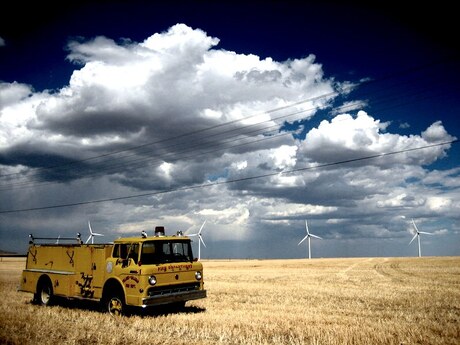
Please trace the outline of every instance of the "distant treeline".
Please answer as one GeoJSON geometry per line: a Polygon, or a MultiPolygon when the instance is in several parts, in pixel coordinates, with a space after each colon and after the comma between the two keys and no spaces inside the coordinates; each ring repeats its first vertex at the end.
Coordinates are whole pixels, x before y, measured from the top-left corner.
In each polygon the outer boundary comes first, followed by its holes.
{"type": "Polygon", "coordinates": [[[27,255],[28,254],[24,254],[10,253],[0,253],[0,257],[26,257],[27,255]]]}

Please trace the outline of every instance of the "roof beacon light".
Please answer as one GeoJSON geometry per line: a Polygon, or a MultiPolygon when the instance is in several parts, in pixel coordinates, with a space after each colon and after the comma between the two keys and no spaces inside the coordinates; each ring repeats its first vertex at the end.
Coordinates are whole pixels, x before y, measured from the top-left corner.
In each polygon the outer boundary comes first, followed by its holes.
{"type": "Polygon", "coordinates": [[[165,236],[165,231],[163,226],[156,226],[155,229],[155,236],[165,236]]]}

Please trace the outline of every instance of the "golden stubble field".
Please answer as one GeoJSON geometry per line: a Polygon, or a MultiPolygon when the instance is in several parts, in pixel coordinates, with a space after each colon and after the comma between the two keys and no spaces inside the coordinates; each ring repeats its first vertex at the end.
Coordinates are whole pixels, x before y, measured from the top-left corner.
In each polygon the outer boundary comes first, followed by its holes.
{"type": "Polygon", "coordinates": [[[101,312],[95,306],[75,303],[62,303],[56,306],[42,307],[31,304],[32,295],[16,291],[24,260],[2,258],[0,262],[0,290],[2,298],[0,309],[0,344],[173,344],[409,344],[460,344],[460,257],[426,257],[420,258],[369,258],[323,259],[203,261],[208,298],[189,302],[182,312],[161,311],[116,318],[101,312]]]}

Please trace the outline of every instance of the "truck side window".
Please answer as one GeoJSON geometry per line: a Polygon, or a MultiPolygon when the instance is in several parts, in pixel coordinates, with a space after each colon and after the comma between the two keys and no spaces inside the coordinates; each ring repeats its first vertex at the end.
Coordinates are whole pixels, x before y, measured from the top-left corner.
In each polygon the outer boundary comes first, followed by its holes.
{"type": "Polygon", "coordinates": [[[136,264],[137,264],[138,260],[139,252],[139,244],[135,243],[136,244],[131,244],[131,246],[129,252],[129,258],[133,259],[136,264]]]}
{"type": "Polygon", "coordinates": [[[112,257],[117,258],[121,257],[120,256],[119,251],[120,253],[120,246],[119,244],[115,244],[114,247],[112,254],[112,257]]]}
{"type": "Polygon", "coordinates": [[[162,249],[165,256],[170,256],[171,254],[171,252],[170,243],[168,242],[164,243],[163,242],[163,247],[162,249]]]}
{"type": "Polygon", "coordinates": [[[145,242],[142,247],[141,258],[141,262],[144,264],[157,264],[161,262],[161,249],[157,247],[158,243],[152,242],[145,242]]]}
{"type": "Polygon", "coordinates": [[[127,257],[128,249],[127,244],[115,244],[112,257],[117,258],[126,259],[127,257]]]}

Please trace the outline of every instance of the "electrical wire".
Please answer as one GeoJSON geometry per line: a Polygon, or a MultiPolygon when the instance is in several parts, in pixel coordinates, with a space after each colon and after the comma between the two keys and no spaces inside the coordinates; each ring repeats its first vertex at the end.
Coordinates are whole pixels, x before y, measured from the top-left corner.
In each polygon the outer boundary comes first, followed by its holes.
{"type": "MultiPolygon", "coordinates": [[[[7,210],[0,210],[0,214],[14,213],[34,211],[60,208],[84,205],[130,199],[143,197],[170,193],[175,192],[193,190],[212,186],[221,185],[245,181],[269,177],[279,175],[280,172],[273,172],[265,174],[246,177],[222,181],[212,182],[198,185],[173,188],[160,191],[151,192],[111,198],[78,202],[30,208],[7,210]]],[[[401,150],[366,156],[328,163],[320,164],[314,166],[292,169],[281,172],[284,175],[310,170],[345,164],[355,162],[372,159],[414,151],[440,146],[441,146],[459,143],[460,139],[455,139],[450,141],[401,150]]]]}
{"type": "MultiPolygon", "coordinates": [[[[114,155],[125,152],[137,150],[146,147],[198,134],[227,126],[263,115],[268,114],[287,109],[303,104],[333,97],[353,90],[360,86],[378,83],[397,77],[400,77],[404,75],[410,75],[416,72],[427,69],[440,64],[444,64],[450,61],[457,59],[459,57],[449,57],[434,61],[421,65],[413,67],[400,71],[388,74],[380,78],[364,80],[358,83],[342,87],[340,91],[335,91],[302,100],[256,114],[213,126],[159,140],[103,154],[62,164],[44,167],[35,168],[33,172],[38,172],[42,170],[46,170],[55,169],[61,167],[66,167],[114,155]]],[[[0,175],[0,178],[9,177],[23,174],[23,172],[0,175]]],[[[287,115],[285,116],[280,116],[270,120],[279,120],[293,115],[287,115]]]]}
{"type": "MultiPolygon", "coordinates": [[[[199,138],[195,141],[179,142],[160,148],[168,152],[162,155],[146,156],[148,152],[133,153],[128,156],[112,158],[108,161],[96,163],[92,166],[74,167],[70,172],[68,179],[74,179],[94,177],[118,172],[122,169],[133,171],[136,167],[142,167],[143,163],[150,162],[151,165],[156,163],[161,164],[165,161],[172,162],[182,159],[194,158],[194,151],[206,146],[203,145],[213,146],[214,143],[209,141],[210,138],[215,138],[235,132],[226,142],[221,139],[216,144],[222,147],[205,153],[217,152],[233,147],[222,145],[229,142],[238,141],[242,135],[258,135],[275,126],[262,127],[258,129],[245,132],[240,131],[252,127],[256,127],[264,123],[288,118],[306,112],[313,111],[317,108],[313,107],[295,112],[275,117],[253,124],[230,129],[226,131],[207,135],[206,138],[199,138]],[[172,148],[179,147],[184,146],[182,149],[170,152],[172,148]],[[129,160],[125,159],[134,155],[135,159],[129,160]],[[186,152],[191,152],[190,155],[182,156],[186,152]],[[139,157],[141,153],[145,155],[139,157]],[[110,165],[110,161],[115,162],[110,165]]],[[[48,185],[54,183],[61,183],[64,181],[48,181],[34,182],[29,175],[29,181],[10,183],[5,187],[0,187],[0,191],[19,189],[48,185]]],[[[401,94],[386,96],[388,98],[373,100],[374,105],[385,102],[391,99],[403,99],[405,104],[409,103],[409,97],[413,98],[412,102],[417,101],[417,97],[424,93],[428,92],[429,88],[401,97],[401,94]]],[[[53,171],[53,175],[65,174],[69,164],[59,166],[55,166],[55,169],[62,168],[66,170],[57,170],[53,171]]],[[[159,141],[135,147],[138,148],[144,148],[160,142],[171,140],[169,138],[159,141]]],[[[292,105],[272,109],[261,114],[271,113],[282,109],[286,109],[292,105]]],[[[232,121],[233,123],[257,116],[262,114],[255,115],[232,121]]],[[[345,106],[335,108],[336,113],[340,108],[342,111],[352,106],[344,105],[345,106]]],[[[407,81],[399,82],[394,85],[401,86],[406,85],[407,81]]],[[[201,130],[202,131],[226,125],[227,123],[201,130]]],[[[108,154],[90,158],[92,159],[110,156],[108,154]]],[[[253,142],[258,144],[261,140],[257,137],[253,142]]],[[[129,152],[129,149],[117,151],[116,153],[125,152],[129,152]]],[[[191,135],[198,132],[197,131],[186,134],[191,135]]],[[[43,168],[39,168],[34,171],[36,173],[43,168]]],[[[252,142],[248,142],[243,145],[250,145],[252,142]]],[[[275,138],[272,136],[263,140],[275,138]]],[[[430,84],[430,88],[437,85],[430,84]]],[[[204,153],[197,153],[197,157],[204,153]]],[[[37,179],[42,178],[37,175],[37,179]]],[[[173,138],[181,137],[177,136],[173,138]]]]}

